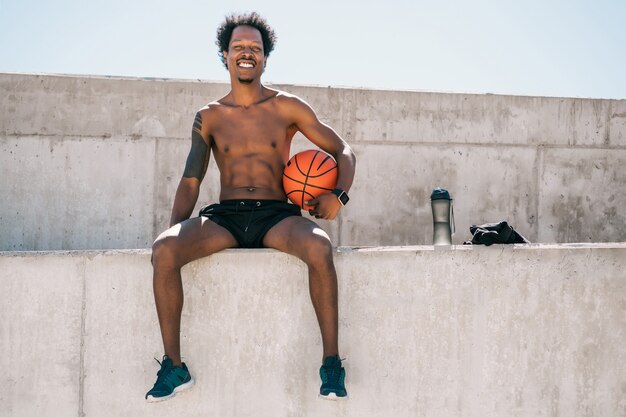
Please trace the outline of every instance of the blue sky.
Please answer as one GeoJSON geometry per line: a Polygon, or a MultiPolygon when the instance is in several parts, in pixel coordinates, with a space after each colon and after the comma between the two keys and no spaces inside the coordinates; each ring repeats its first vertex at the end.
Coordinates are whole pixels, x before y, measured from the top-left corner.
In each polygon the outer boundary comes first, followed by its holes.
{"type": "Polygon", "coordinates": [[[229,12],[256,10],[267,18],[278,34],[277,47],[270,57],[264,81],[273,83],[498,94],[611,98],[626,99],[626,0],[564,1],[485,1],[405,0],[374,1],[228,1],[64,0],[0,0],[0,72],[34,72],[215,80],[228,81],[228,75],[218,58],[214,42],[216,26],[229,12]]]}

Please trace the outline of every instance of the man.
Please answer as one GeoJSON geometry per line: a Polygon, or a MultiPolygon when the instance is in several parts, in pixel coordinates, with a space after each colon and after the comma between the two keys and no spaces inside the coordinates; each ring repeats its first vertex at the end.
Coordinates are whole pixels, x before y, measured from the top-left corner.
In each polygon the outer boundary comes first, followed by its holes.
{"type": "Polygon", "coordinates": [[[292,137],[299,131],[315,145],[334,156],[338,165],[338,188],[307,203],[315,207],[308,212],[317,218],[334,219],[346,201],[355,173],[355,157],[349,145],[331,128],[320,121],[309,105],[296,96],[265,87],[260,79],[275,42],[274,30],[257,13],[228,16],[218,30],[218,43],[222,60],[230,75],[231,91],[224,97],[205,106],[196,114],[191,137],[191,147],[175,197],[169,227],[153,244],[153,288],[165,353],[155,385],[146,395],[147,401],[161,401],[193,385],[193,379],[180,354],[180,322],[183,303],[183,291],[180,270],[183,265],[227,248],[246,247],[269,247],[297,256],[308,266],[310,294],[320,328],[323,345],[320,397],[331,399],[346,399],[347,395],[344,384],[345,374],[338,351],[338,326],[337,283],[330,239],[313,221],[303,218],[298,207],[288,203],[282,184],[282,173],[289,156],[292,137]],[[189,219],[199,194],[199,188],[206,171],[211,151],[220,171],[220,203],[203,208],[199,217],[189,219]]]}

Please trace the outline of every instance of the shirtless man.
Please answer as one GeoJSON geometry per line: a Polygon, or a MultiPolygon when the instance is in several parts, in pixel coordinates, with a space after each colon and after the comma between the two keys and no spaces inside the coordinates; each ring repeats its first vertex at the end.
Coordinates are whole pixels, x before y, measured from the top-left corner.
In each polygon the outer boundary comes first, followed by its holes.
{"type": "Polygon", "coordinates": [[[257,13],[228,16],[218,30],[218,44],[223,62],[230,74],[231,90],[225,97],[210,103],[198,111],[193,124],[190,149],[183,175],[177,188],[170,221],[170,227],[157,238],[153,246],[153,289],[165,353],[155,385],[145,396],[148,401],[164,400],[193,385],[193,379],[180,354],[180,323],[183,304],[183,290],[180,270],[183,265],[227,248],[246,247],[269,247],[296,256],[308,265],[310,294],[321,332],[323,346],[320,397],[331,399],[346,399],[347,395],[344,384],[345,372],[338,353],[338,323],[337,282],[331,243],[327,234],[312,221],[303,217],[298,207],[288,203],[282,184],[282,171],[289,157],[292,138],[299,131],[315,145],[334,156],[338,165],[338,188],[309,202],[315,208],[308,212],[317,218],[333,220],[346,202],[355,172],[355,157],[349,145],[331,128],[320,121],[307,103],[293,95],[265,87],[260,79],[275,42],[275,33],[257,13]],[[199,217],[190,218],[199,194],[200,184],[206,172],[211,151],[220,171],[220,203],[203,208],[199,217]]]}

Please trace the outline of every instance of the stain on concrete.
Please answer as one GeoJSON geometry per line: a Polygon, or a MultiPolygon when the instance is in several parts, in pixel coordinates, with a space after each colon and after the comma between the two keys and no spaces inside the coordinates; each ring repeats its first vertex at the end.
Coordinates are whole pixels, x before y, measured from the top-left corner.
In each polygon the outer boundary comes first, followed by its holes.
{"type": "MultiPolygon", "coordinates": [[[[557,220],[556,228],[557,232],[557,242],[569,242],[572,236],[581,236],[581,231],[583,231],[583,223],[585,216],[585,212],[582,203],[582,196],[568,196],[561,194],[560,198],[555,202],[552,208],[552,214],[557,220]]],[[[588,241],[588,236],[585,236],[584,241],[588,241]]]]}

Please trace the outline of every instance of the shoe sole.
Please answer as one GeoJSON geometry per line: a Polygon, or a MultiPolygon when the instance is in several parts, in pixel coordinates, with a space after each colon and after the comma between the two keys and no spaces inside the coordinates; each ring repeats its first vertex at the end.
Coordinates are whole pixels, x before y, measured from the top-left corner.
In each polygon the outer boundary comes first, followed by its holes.
{"type": "Polygon", "coordinates": [[[173,397],[178,393],[185,390],[189,389],[193,387],[196,381],[192,378],[187,382],[175,388],[174,388],[173,392],[169,395],[161,397],[157,397],[149,396],[146,399],[146,401],[152,403],[157,402],[161,402],[169,399],[173,397]]]}
{"type": "Polygon", "coordinates": [[[341,397],[338,396],[334,393],[330,393],[327,395],[318,394],[318,398],[331,401],[343,401],[348,400],[348,395],[341,397]]]}

